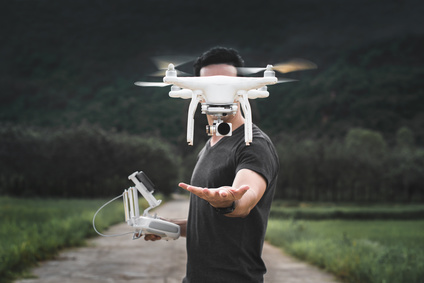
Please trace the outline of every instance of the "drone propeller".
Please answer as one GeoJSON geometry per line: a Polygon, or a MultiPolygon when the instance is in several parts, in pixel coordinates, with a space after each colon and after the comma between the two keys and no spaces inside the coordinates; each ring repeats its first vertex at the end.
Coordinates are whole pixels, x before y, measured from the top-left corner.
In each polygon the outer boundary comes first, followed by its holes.
{"type": "MultiPolygon", "coordinates": [[[[152,58],[152,59],[154,63],[158,69],[159,70],[155,72],[150,74],[150,76],[165,76],[165,73],[168,68],[168,65],[171,63],[176,67],[183,65],[190,62],[194,60],[196,58],[189,56],[157,56],[152,58]]],[[[191,74],[178,70],[176,70],[178,75],[181,76],[186,76],[191,74]]]]}
{"type": "MultiPolygon", "coordinates": [[[[171,85],[171,84],[160,82],[146,82],[141,81],[133,83],[138,86],[145,87],[163,87],[171,85]]],[[[279,80],[278,78],[277,84],[282,83],[297,81],[298,80],[285,78],[280,78],[279,80]]]]}
{"type": "MultiPolygon", "coordinates": [[[[270,68],[281,73],[286,73],[303,70],[314,69],[317,67],[315,63],[302,59],[293,59],[293,60],[273,66],[270,65],[266,68],[257,68],[243,67],[237,68],[242,75],[254,74],[265,70],[270,68]]],[[[166,72],[169,66],[169,62],[177,62],[172,65],[177,66],[183,65],[193,60],[193,57],[185,56],[161,56],[159,57],[154,57],[153,60],[157,66],[160,70],[150,75],[151,76],[165,76],[166,72]]],[[[139,81],[134,83],[135,85],[143,87],[163,87],[171,85],[171,84],[160,82],[149,82],[139,81]]],[[[285,78],[279,78],[276,84],[283,83],[297,81],[297,80],[285,78]]],[[[180,71],[175,69],[178,75],[187,75],[187,73],[180,71]]]]}
{"type": "MultiPolygon", "coordinates": [[[[150,77],[161,77],[165,76],[168,69],[170,62],[175,66],[180,66],[194,60],[194,58],[189,56],[157,56],[152,58],[154,63],[159,70],[155,72],[148,75],[150,77]]],[[[133,84],[144,87],[163,87],[171,85],[166,83],[160,82],[146,82],[140,81],[133,84]]],[[[175,69],[178,76],[185,76],[189,75],[188,73],[175,69]]]]}
{"type": "Polygon", "coordinates": [[[299,81],[295,79],[282,78],[278,78],[277,84],[290,82],[299,81]]]}
{"type": "MultiPolygon", "coordinates": [[[[292,59],[292,60],[282,63],[273,66],[272,69],[280,73],[288,73],[292,72],[312,69],[316,69],[317,65],[314,63],[310,61],[303,59],[292,59]]],[[[241,67],[237,68],[240,73],[244,75],[248,75],[258,73],[258,72],[266,70],[266,68],[248,67],[241,67]]]]}
{"type": "MultiPolygon", "coordinates": [[[[159,70],[155,72],[149,74],[150,77],[161,77],[165,76],[166,72],[167,69],[162,69],[164,70],[159,70]]],[[[180,76],[189,76],[190,74],[176,69],[177,75],[180,76]]]]}
{"type": "Polygon", "coordinates": [[[141,81],[133,83],[138,86],[147,87],[163,87],[171,85],[166,83],[160,82],[144,82],[141,81]]]}
{"type": "Polygon", "coordinates": [[[163,70],[167,69],[169,64],[172,63],[174,66],[178,66],[183,65],[190,62],[194,60],[194,57],[189,56],[185,56],[181,55],[183,56],[157,56],[152,58],[155,64],[158,69],[163,70]]]}

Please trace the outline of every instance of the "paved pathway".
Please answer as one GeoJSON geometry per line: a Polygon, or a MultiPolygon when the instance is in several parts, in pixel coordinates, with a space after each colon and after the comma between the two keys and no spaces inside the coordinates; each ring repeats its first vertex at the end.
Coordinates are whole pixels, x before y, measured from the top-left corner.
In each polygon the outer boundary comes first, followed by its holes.
{"type": "MultiPolygon", "coordinates": [[[[185,238],[181,238],[175,241],[165,241],[147,242],[142,239],[132,240],[132,234],[120,237],[99,237],[89,240],[87,247],[71,249],[61,252],[57,258],[43,263],[31,272],[39,278],[35,279],[27,279],[16,281],[16,283],[65,283],[69,282],[84,283],[102,283],[106,282],[115,283],[173,283],[180,282],[184,276],[186,259],[185,246],[185,238]]],[[[305,263],[292,258],[284,254],[281,250],[266,243],[264,247],[263,257],[268,269],[265,279],[265,283],[337,283],[333,276],[305,263]]],[[[188,205],[187,200],[182,199],[168,202],[160,206],[156,211],[160,216],[174,218],[183,218],[187,217],[188,205]]],[[[112,227],[104,233],[110,234],[132,231],[127,224],[123,223],[112,227]]]]}

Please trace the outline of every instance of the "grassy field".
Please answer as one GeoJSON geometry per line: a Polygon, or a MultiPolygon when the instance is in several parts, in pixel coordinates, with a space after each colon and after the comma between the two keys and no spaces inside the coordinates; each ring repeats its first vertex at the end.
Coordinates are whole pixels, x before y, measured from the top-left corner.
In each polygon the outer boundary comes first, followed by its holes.
{"type": "MultiPolygon", "coordinates": [[[[267,240],[274,245],[281,247],[287,252],[301,259],[312,263],[333,273],[346,282],[359,282],[363,283],[372,282],[386,283],[393,282],[411,283],[424,282],[424,220],[348,220],[344,219],[332,220],[303,220],[271,218],[267,232],[267,240]]],[[[331,213],[335,209],[317,205],[316,209],[319,214],[331,213]]],[[[399,214],[404,211],[421,210],[419,206],[413,208],[405,206],[397,208],[399,214]]],[[[346,211],[356,212],[358,208],[345,208],[346,211]]],[[[387,208],[379,208],[371,208],[379,213],[387,208]]],[[[313,207],[307,206],[309,212],[313,211],[313,207]]],[[[281,206],[276,208],[278,210],[282,210],[281,206]]],[[[370,211],[363,206],[363,210],[370,211]]],[[[396,219],[403,218],[398,215],[396,219]]],[[[372,215],[368,216],[373,219],[372,215]]]]}
{"type": "MultiPolygon", "coordinates": [[[[29,276],[24,273],[38,261],[52,258],[61,248],[83,245],[86,238],[95,235],[92,225],[92,218],[97,209],[107,201],[105,200],[50,199],[21,199],[0,197],[0,282],[7,282],[18,276],[29,276]]],[[[124,220],[124,214],[122,202],[118,200],[101,210],[96,219],[96,228],[102,230],[110,225],[124,220]]]]}
{"type": "MultiPolygon", "coordinates": [[[[387,206],[361,207],[350,205],[339,206],[310,204],[285,205],[277,203],[272,207],[274,217],[270,219],[266,239],[273,244],[282,248],[290,254],[319,266],[335,274],[347,282],[387,282],[415,282],[423,282],[424,274],[424,221],[417,216],[423,208],[423,205],[405,206],[387,206]],[[383,217],[391,217],[397,219],[405,218],[404,214],[413,213],[415,220],[374,220],[383,217]],[[344,219],[328,220],[329,216],[336,216],[344,219]],[[363,220],[364,213],[371,220],[363,220]],[[362,220],[351,220],[357,216],[362,220]]],[[[92,225],[92,218],[95,212],[107,200],[49,199],[21,199],[0,197],[0,282],[7,282],[18,276],[29,276],[24,273],[39,261],[54,257],[61,248],[84,245],[86,238],[95,235],[92,225]]],[[[100,212],[96,220],[96,226],[100,231],[112,224],[123,221],[123,207],[121,201],[117,200],[100,212]]]]}
{"type": "Polygon", "coordinates": [[[366,205],[348,204],[337,205],[332,203],[318,203],[296,202],[291,203],[278,200],[273,203],[271,214],[272,218],[300,219],[315,220],[335,219],[356,220],[383,220],[387,219],[392,220],[403,219],[401,220],[424,219],[424,205],[420,204],[401,205],[393,204],[370,204],[366,205]]]}

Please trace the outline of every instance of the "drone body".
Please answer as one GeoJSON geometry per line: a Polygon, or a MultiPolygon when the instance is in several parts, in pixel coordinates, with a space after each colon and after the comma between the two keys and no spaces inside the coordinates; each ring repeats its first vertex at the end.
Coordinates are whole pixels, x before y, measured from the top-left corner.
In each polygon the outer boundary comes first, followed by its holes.
{"type": "Polygon", "coordinates": [[[214,125],[206,127],[209,135],[215,134],[229,136],[231,135],[231,124],[222,122],[221,118],[230,115],[236,114],[238,107],[237,102],[239,102],[245,118],[245,139],[246,145],[250,144],[253,138],[252,133],[252,118],[250,105],[248,99],[252,99],[260,97],[265,97],[269,96],[266,85],[278,83],[274,71],[270,70],[265,71],[264,77],[241,77],[219,76],[197,77],[178,77],[172,64],[170,64],[163,80],[165,83],[173,85],[169,94],[172,98],[192,99],[188,111],[187,134],[187,141],[189,145],[193,145],[194,115],[198,104],[202,102],[202,113],[213,116],[214,118],[214,125]]]}
{"type": "MultiPolygon", "coordinates": [[[[234,103],[238,95],[242,92],[247,92],[251,90],[257,89],[270,84],[274,84],[278,81],[276,77],[237,77],[221,76],[199,77],[176,77],[164,76],[164,82],[177,86],[183,89],[188,89],[202,96],[205,103],[215,105],[222,105],[234,103]]],[[[170,96],[175,97],[179,94],[171,91],[170,96]]],[[[181,98],[192,98],[184,94],[181,98]]],[[[252,96],[251,98],[256,98],[252,96]]]]}
{"type": "Polygon", "coordinates": [[[136,82],[135,84],[139,86],[161,86],[172,85],[169,96],[173,98],[191,99],[188,111],[187,132],[187,141],[189,145],[193,145],[194,123],[194,114],[199,103],[202,104],[202,113],[213,117],[213,125],[207,125],[206,130],[209,135],[226,136],[231,136],[232,132],[232,125],[223,121],[222,118],[228,115],[235,115],[240,105],[245,121],[245,144],[249,146],[253,139],[252,128],[252,114],[249,99],[264,98],[268,97],[267,85],[275,84],[278,82],[290,82],[295,80],[290,79],[280,80],[276,78],[274,70],[283,73],[316,68],[316,65],[311,62],[304,60],[293,60],[293,61],[275,66],[269,65],[265,68],[244,68],[244,71],[239,68],[239,71],[244,72],[250,69],[249,73],[254,73],[264,70],[264,77],[237,77],[217,75],[213,76],[191,77],[178,77],[173,63],[169,65],[162,83],[144,82],[136,82]]]}

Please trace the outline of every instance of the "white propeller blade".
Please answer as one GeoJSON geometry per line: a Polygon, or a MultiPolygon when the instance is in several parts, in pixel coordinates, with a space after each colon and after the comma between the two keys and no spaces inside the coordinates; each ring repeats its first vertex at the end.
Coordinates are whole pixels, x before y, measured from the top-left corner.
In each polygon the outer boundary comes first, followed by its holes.
{"type": "Polygon", "coordinates": [[[290,82],[297,81],[299,80],[284,78],[279,78],[277,82],[277,84],[281,83],[285,83],[290,82]]]}
{"type": "Polygon", "coordinates": [[[153,61],[159,70],[166,70],[168,67],[169,63],[171,63],[175,65],[173,66],[178,66],[183,65],[195,59],[195,57],[189,56],[157,56],[152,58],[153,61]]]}
{"type": "MultiPolygon", "coordinates": [[[[316,69],[317,65],[314,63],[310,61],[303,59],[292,59],[292,60],[274,65],[272,69],[275,71],[282,73],[286,73],[305,70],[316,69]]],[[[266,68],[248,67],[240,67],[236,69],[240,72],[240,74],[246,75],[258,73],[258,72],[266,70],[266,68]]]]}
{"type": "Polygon", "coordinates": [[[134,84],[138,86],[147,87],[163,87],[171,85],[166,83],[160,82],[135,82],[134,84]]]}

